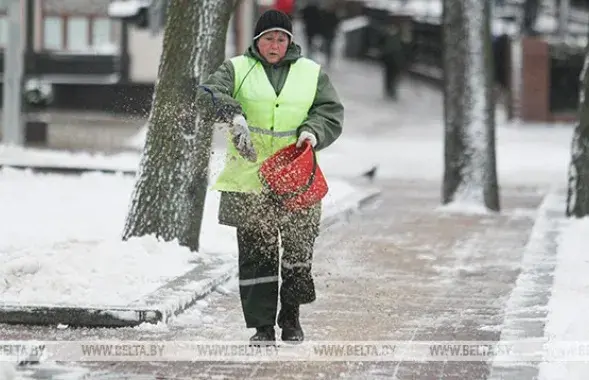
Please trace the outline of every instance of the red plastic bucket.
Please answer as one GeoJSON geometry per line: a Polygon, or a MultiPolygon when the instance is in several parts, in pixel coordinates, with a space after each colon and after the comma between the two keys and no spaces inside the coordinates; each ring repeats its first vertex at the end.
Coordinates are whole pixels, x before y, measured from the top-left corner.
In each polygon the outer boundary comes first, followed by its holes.
{"type": "Polygon", "coordinates": [[[298,148],[293,144],[281,149],[262,163],[259,171],[260,179],[273,196],[277,200],[288,209],[293,211],[308,208],[320,202],[328,192],[328,186],[324,176],[318,164],[315,152],[309,143],[305,143],[302,147],[298,148]]]}

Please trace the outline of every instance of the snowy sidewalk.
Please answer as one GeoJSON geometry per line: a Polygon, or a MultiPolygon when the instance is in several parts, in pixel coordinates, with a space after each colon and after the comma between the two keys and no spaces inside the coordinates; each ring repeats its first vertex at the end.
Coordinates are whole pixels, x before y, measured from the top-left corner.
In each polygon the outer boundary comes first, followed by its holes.
{"type": "Polygon", "coordinates": [[[565,219],[566,191],[559,190],[548,192],[538,210],[536,220],[522,259],[521,270],[514,289],[507,302],[503,327],[501,334],[501,341],[534,342],[540,361],[514,363],[495,360],[489,380],[514,380],[527,379],[550,380],[580,380],[587,379],[589,375],[589,336],[586,319],[589,308],[589,299],[586,294],[589,290],[587,248],[589,241],[589,218],[573,219],[565,219]]]}
{"type": "MultiPolygon", "coordinates": [[[[515,284],[525,246],[534,221],[541,194],[533,190],[504,190],[503,213],[499,215],[451,211],[439,207],[439,188],[433,181],[386,181],[382,200],[348,223],[337,226],[319,238],[314,269],[318,291],[318,301],[302,308],[302,322],[310,341],[447,340],[497,341],[500,335],[505,304],[515,284]]],[[[93,374],[103,370],[122,374],[143,374],[142,379],[177,378],[271,379],[277,377],[285,379],[337,378],[358,379],[424,379],[433,378],[460,379],[485,379],[489,371],[491,362],[408,362],[230,363],[208,362],[118,363],[84,365],[93,374]]],[[[85,338],[131,340],[141,337],[156,340],[176,341],[189,340],[246,340],[252,332],[244,328],[235,280],[231,286],[212,295],[166,325],[148,329],[90,330],[84,333],[85,338]]],[[[7,338],[42,339],[46,336],[61,340],[79,340],[79,331],[68,329],[55,331],[51,329],[25,330],[6,328],[2,332],[7,338]]]]}

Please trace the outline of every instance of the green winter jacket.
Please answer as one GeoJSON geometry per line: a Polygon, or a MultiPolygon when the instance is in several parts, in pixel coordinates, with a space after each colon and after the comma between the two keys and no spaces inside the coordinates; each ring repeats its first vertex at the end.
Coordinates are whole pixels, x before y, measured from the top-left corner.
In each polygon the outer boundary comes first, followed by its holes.
{"type": "MultiPolygon", "coordinates": [[[[307,119],[299,128],[298,134],[304,130],[314,133],[318,141],[316,150],[321,150],[332,144],[341,135],[344,118],[344,108],[334,87],[325,71],[321,70],[318,81],[318,89],[307,119]]],[[[211,90],[219,102],[219,106],[228,109],[241,113],[241,105],[232,97],[234,86],[234,70],[230,60],[226,60],[202,85],[211,90]]],[[[275,65],[268,64],[259,54],[254,45],[250,46],[245,54],[258,60],[262,63],[270,82],[278,94],[286,81],[290,65],[301,56],[301,49],[298,45],[291,43],[283,60],[275,65]]],[[[201,91],[199,99],[209,100],[210,95],[201,91]]]]}
{"type": "MultiPolygon", "coordinates": [[[[331,145],[342,133],[343,117],[344,108],[326,72],[321,69],[319,74],[315,98],[306,119],[297,129],[297,134],[306,131],[313,133],[317,138],[316,150],[319,151],[331,145]]],[[[251,210],[260,209],[263,214],[268,206],[264,204],[259,195],[233,192],[222,192],[219,213],[219,221],[223,224],[237,226],[252,222],[257,223],[257,213],[251,210]]],[[[240,104],[232,97],[235,86],[233,64],[228,59],[201,85],[213,92],[216,102],[215,108],[225,110],[224,116],[218,116],[218,121],[226,121],[242,111],[240,104]]],[[[245,54],[260,61],[263,66],[269,80],[278,95],[286,80],[291,64],[301,57],[301,48],[293,42],[289,47],[283,60],[274,65],[267,63],[260,55],[254,45],[250,46],[245,54]]],[[[198,100],[201,105],[210,102],[210,94],[200,91],[198,100]]]]}

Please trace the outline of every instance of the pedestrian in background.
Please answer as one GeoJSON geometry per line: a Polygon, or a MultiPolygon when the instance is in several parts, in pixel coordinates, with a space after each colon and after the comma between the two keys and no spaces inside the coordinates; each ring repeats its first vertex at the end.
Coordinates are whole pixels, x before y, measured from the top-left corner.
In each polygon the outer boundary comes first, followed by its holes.
{"type": "Polygon", "coordinates": [[[322,43],[323,51],[326,56],[326,64],[329,68],[333,62],[334,50],[334,44],[345,3],[341,0],[324,0],[321,9],[321,24],[320,32],[322,39],[322,43]]]}
{"type": "Polygon", "coordinates": [[[381,28],[381,60],[383,68],[383,77],[384,91],[386,96],[394,100],[396,100],[398,96],[399,79],[405,63],[403,47],[400,34],[398,27],[394,25],[392,25],[381,28]]]}
{"type": "Polygon", "coordinates": [[[318,63],[301,56],[301,48],[294,43],[291,19],[285,13],[275,10],[267,10],[257,21],[252,44],[244,55],[237,56],[223,63],[219,69],[206,80],[203,86],[214,95],[215,102],[210,101],[206,93],[198,102],[209,101],[212,107],[227,111],[223,113],[216,111],[218,122],[228,122],[232,127],[234,136],[229,142],[225,166],[213,188],[222,192],[218,217],[221,224],[237,227],[239,263],[239,290],[246,326],[257,330],[251,338],[253,342],[275,342],[275,323],[282,329],[282,341],[294,343],[303,341],[304,335],[300,322],[300,305],[312,302],[317,298],[311,270],[315,240],[318,236],[321,217],[321,203],[298,211],[288,210],[266,193],[258,175],[261,164],[279,150],[294,143],[299,146],[307,142],[317,152],[331,145],[342,134],[343,106],[329,78],[318,63]],[[234,140],[240,141],[239,136],[247,136],[247,141],[252,141],[257,155],[255,162],[248,161],[241,156],[233,145],[234,140]],[[277,318],[278,300],[282,307],[277,318]],[[279,269],[283,281],[279,285],[279,269]],[[284,251],[280,260],[280,248],[284,251]]]}
{"type": "Polygon", "coordinates": [[[523,7],[522,29],[522,33],[526,35],[536,35],[535,26],[540,8],[540,4],[539,0],[524,0],[523,7]]]}
{"type": "Polygon", "coordinates": [[[315,43],[318,37],[320,40],[320,49],[325,55],[325,62],[326,66],[332,65],[334,54],[334,43],[337,36],[337,32],[345,7],[345,2],[342,0],[306,0],[301,6],[301,12],[306,38],[307,55],[312,56],[316,53],[315,43]]]}
{"type": "Polygon", "coordinates": [[[314,43],[316,37],[320,36],[322,27],[321,23],[322,14],[319,0],[305,0],[301,7],[301,14],[303,23],[307,53],[305,54],[309,57],[314,57],[315,50],[314,43]]]}
{"type": "Polygon", "coordinates": [[[295,0],[275,0],[274,7],[274,9],[278,10],[288,15],[291,19],[294,17],[295,9],[295,0]]]}

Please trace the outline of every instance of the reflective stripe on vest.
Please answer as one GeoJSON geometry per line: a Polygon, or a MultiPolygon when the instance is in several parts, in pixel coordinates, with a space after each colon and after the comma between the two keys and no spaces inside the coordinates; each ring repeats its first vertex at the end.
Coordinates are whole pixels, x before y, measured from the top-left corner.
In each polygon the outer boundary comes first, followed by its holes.
{"type": "Polygon", "coordinates": [[[278,97],[261,63],[251,57],[239,56],[231,59],[234,69],[234,97],[240,104],[246,116],[252,139],[258,158],[257,162],[253,163],[242,158],[237,152],[229,136],[227,144],[227,154],[225,166],[213,188],[222,191],[245,192],[259,192],[262,186],[258,176],[258,171],[263,161],[280,149],[295,142],[297,128],[305,121],[316,94],[320,67],[317,63],[305,58],[299,58],[290,68],[287,78],[278,97]]]}

